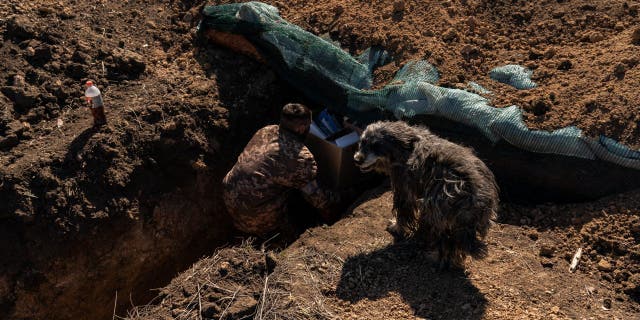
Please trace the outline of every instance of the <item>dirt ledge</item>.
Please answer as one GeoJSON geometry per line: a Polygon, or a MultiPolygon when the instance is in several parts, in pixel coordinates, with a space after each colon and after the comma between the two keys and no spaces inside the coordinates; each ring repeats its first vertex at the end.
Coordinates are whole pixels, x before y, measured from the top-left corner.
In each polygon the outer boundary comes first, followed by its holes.
{"type": "Polygon", "coordinates": [[[157,293],[147,290],[166,284],[176,273],[230,239],[231,229],[219,197],[219,182],[254,131],[274,120],[278,109],[288,97],[271,71],[253,62],[216,48],[198,45],[193,38],[197,9],[186,1],[148,1],[144,8],[133,2],[98,3],[89,12],[71,13],[75,1],[66,1],[54,9],[45,0],[26,3],[1,3],[0,8],[12,14],[12,18],[0,20],[0,55],[7,62],[0,67],[1,140],[10,137],[10,145],[0,143],[0,278],[0,319],[106,319],[112,317],[117,292],[117,307],[121,312],[134,304],[145,303],[157,293]],[[82,81],[87,78],[93,79],[103,91],[109,126],[92,130],[89,112],[82,107],[82,81]],[[13,101],[4,95],[20,93],[21,100],[13,101]],[[144,16],[143,24],[130,24],[144,16]],[[265,90],[247,90],[248,85],[265,90]],[[17,28],[23,33],[7,32],[17,28]]]}
{"type": "Polygon", "coordinates": [[[204,319],[238,319],[242,318],[277,319],[514,319],[633,318],[640,310],[634,296],[626,296],[608,276],[616,271],[598,268],[599,260],[613,261],[615,270],[637,274],[637,257],[598,250],[602,232],[592,238],[584,238],[580,232],[590,230],[595,226],[605,230],[611,218],[639,222],[637,209],[621,206],[606,216],[596,214],[626,196],[627,203],[640,200],[638,192],[587,204],[553,207],[556,216],[546,216],[551,206],[528,207],[506,206],[500,222],[492,228],[488,238],[491,254],[483,261],[468,261],[468,272],[438,272],[432,254],[419,251],[412,244],[392,244],[392,239],[384,229],[390,215],[392,194],[383,188],[370,193],[343,219],[332,226],[310,229],[288,248],[276,255],[277,265],[271,274],[267,265],[273,253],[266,255],[250,247],[228,248],[213,256],[202,260],[173,280],[171,284],[163,289],[155,304],[133,309],[129,314],[129,319],[170,319],[174,317],[197,319],[201,310],[204,319]],[[568,273],[569,262],[577,245],[586,249],[577,273],[568,273]],[[543,220],[526,222],[526,212],[539,210],[543,220]],[[579,223],[570,214],[581,210],[591,212],[579,223]],[[233,273],[242,274],[245,282],[238,282],[233,273]],[[611,310],[602,309],[605,300],[611,303],[611,310]],[[248,249],[254,258],[245,259],[248,249]],[[511,220],[523,219],[522,224],[511,220]]]}

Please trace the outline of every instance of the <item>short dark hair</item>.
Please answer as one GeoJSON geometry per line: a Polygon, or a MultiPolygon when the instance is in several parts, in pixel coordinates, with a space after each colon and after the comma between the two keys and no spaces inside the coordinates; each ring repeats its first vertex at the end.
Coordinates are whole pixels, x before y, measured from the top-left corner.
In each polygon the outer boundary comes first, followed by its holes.
{"type": "Polygon", "coordinates": [[[292,130],[296,130],[297,127],[302,126],[308,126],[311,122],[311,110],[304,105],[299,103],[288,103],[283,107],[280,116],[280,126],[292,130]]]}
{"type": "Polygon", "coordinates": [[[281,116],[281,120],[290,121],[294,122],[307,121],[311,120],[311,110],[303,104],[295,103],[290,103],[285,105],[282,109],[281,116]]]}

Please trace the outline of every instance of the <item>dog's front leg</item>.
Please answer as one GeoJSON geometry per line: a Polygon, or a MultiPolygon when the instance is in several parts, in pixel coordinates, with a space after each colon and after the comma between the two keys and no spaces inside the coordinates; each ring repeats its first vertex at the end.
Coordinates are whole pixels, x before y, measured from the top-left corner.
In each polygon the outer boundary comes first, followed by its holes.
{"type": "Polygon", "coordinates": [[[396,171],[391,174],[391,182],[393,193],[393,212],[395,215],[395,220],[387,227],[387,231],[391,233],[396,240],[404,240],[409,238],[415,229],[414,207],[412,205],[407,199],[413,199],[409,191],[406,187],[405,179],[406,173],[401,165],[393,167],[396,171]]]}
{"type": "Polygon", "coordinates": [[[394,238],[398,241],[404,240],[410,237],[412,233],[411,231],[411,227],[413,223],[412,214],[410,210],[406,208],[394,208],[395,215],[395,219],[391,220],[389,224],[386,229],[390,233],[394,236],[394,238]]]}

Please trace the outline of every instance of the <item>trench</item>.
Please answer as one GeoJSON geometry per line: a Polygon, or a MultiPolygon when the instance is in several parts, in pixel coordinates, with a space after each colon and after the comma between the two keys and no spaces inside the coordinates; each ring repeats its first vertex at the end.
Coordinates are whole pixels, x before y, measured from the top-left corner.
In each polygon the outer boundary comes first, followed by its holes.
{"type": "MultiPolygon", "coordinates": [[[[609,167],[603,163],[595,163],[579,159],[571,159],[550,155],[542,155],[524,152],[516,149],[507,144],[491,145],[482,139],[469,139],[469,137],[482,137],[469,128],[463,128],[439,119],[431,118],[418,118],[410,120],[412,123],[428,125],[435,133],[459,143],[473,147],[481,158],[485,161],[494,172],[501,188],[501,197],[503,202],[533,205],[552,202],[559,203],[591,201],[600,197],[625,191],[637,187],[636,181],[640,181],[637,173],[615,167],[609,167]]],[[[179,265],[158,277],[153,283],[142,287],[139,300],[148,301],[156,294],[143,288],[157,287],[167,284],[178,272],[186,269],[203,254],[210,254],[221,246],[240,242],[236,234],[222,227],[215,236],[209,235],[208,246],[193,247],[193,252],[187,255],[179,265]]],[[[317,226],[320,222],[312,207],[295,193],[291,195],[289,208],[291,212],[304,212],[310,215],[294,217],[291,222],[295,224],[298,237],[306,228],[317,226]]],[[[353,195],[352,202],[360,194],[386,181],[382,176],[367,176],[354,185],[358,192],[353,195]]],[[[196,194],[209,194],[220,190],[219,181],[226,172],[226,168],[216,173],[214,180],[205,191],[196,194]]],[[[226,221],[228,227],[228,219],[219,202],[210,206],[208,210],[218,210],[215,215],[218,221],[226,221]]],[[[239,153],[240,148],[230,154],[225,161],[230,166],[239,153]]],[[[248,140],[248,135],[236,141],[232,141],[234,145],[244,146],[248,140]]],[[[266,123],[259,122],[250,124],[254,127],[260,127],[266,123]]],[[[127,308],[122,307],[119,312],[125,315],[127,308]]],[[[282,92],[274,92],[275,95],[287,96],[282,92]]],[[[285,92],[292,92],[290,88],[285,88],[285,92]]],[[[290,239],[288,243],[292,243],[295,239],[290,239]]],[[[205,209],[201,214],[208,214],[205,209]]],[[[186,183],[197,185],[199,183],[186,183]]]]}
{"type": "MultiPolygon", "coordinates": [[[[75,242],[49,243],[47,225],[22,231],[23,226],[4,223],[0,228],[7,254],[0,265],[16,262],[14,272],[23,274],[14,288],[7,289],[11,280],[0,274],[0,295],[15,289],[16,301],[12,307],[0,300],[0,319],[10,307],[16,319],[48,318],[53,319],[112,319],[114,304],[118,315],[123,317],[132,306],[153,302],[160,288],[203,256],[212,254],[216,249],[240,241],[231,226],[220,197],[220,181],[255,130],[277,120],[278,107],[287,102],[301,102],[313,106],[297,91],[278,80],[272,71],[250,60],[222,50],[216,50],[214,59],[198,61],[201,65],[211,64],[208,74],[217,78],[220,105],[230,109],[230,126],[221,154],[206,156],[217,157],[214,167],[202,170],[185,170],[190,165],[159,161],[158,166],[138,177],[140,184],[151,183],[144,178],[154,174],[154,170],[174,172],[164,183],[176,185],[173,191],[144,199],[139,203],[145,219],[132,222],[125,219],[105,222],[99,221],[91,227],[101,231],[70,239],[75,242]],[[29,262],[21,265],[20,256],[28,256],[29,262]],[[43,273],[47,268],[41,266],[52,266],[51,273],[43,273]]],[[[435,133],[459,143],[471,146],[496,174],[503,201],[531,204],[551,202],[573,202],[586,201],[640,187],[640,173],[602,162],[524,152],[504,143],[493,146],[473,129],[434,117],[417,117],[410,122],[429,126],[435,133]]],[[[298,197],[293,197],[291,205],[292,212],[309,212],[314,211],[298,197]]],[[[295,221],[299,232],[318,223],[312,216],[295,221]]],[[[360,190],[372,188],[384,179],[379,177],[359,184],[360,190]]],[[[169,145],[162,152],[176,152],[169,145]]]]}
{"type": "MultiPolygon", "coordinates": [[[[172,191],[142,201],[140,206],[145,213],[146,220],[132,222],[123,220],[111,222],[110,233],[93,235],[78,240],[72,245],[59,245],[74,254],[64,256],[67,260],[47,284],[24,294],[24,298],[16,302],[15,314],[20,314],[24,320],[34,314],[56,314],[51,319],[91,318],[107,319],[115,315],[125,316],[132,306],[153,303],[161,288],[180,272],[185,270],[202,257],[214,253],[217,248],[237,243],[241,240],[232,228],[220,196],[221,187],[220,182],[255,131],[265,125],[277,122],[279,108],[286,102],[302,102],[317,110],[323,107],[311,104],[298,92],[281,81],[268,69],[249,60],[224,51],[217,50],[214,57],[220,62],[206,73],[216,77],[221,105],[229,108],[229,128],[222,141],[222,148],[219,154],[205,155],[213,167],[192,169],[189,163],[159,160],[155,170],[171,173],[163,183],[175,186],[172,191]],[[62,292],[57,287],[59,281],[74,283],[62,292]],[[55,292],[50,300],[40,299],[41,292],[55,292]],[[249,65],[238,75],[233,75],[238,64],[249,65]],[[42,300],[37,313],[30,309],[38,299],[42,300]]],[[[415,117],[410,123],[427,125],[434,132],[453,141],[472,147],[494,172],[501,188],[502,201],[531,204],[554,202],[575,202],[586,201],[640,187],[640,173],[604,163],[556,156],[527,153],[505,144],[491,145],[472,129],[434,117],[415,117]]],[[[359,192],[374,188],[385,180],[379,176],[370,176],[354,185],[359,192]]],[[[320,223],[314,214],[294,220],[298,233],[320,223]]],[[[314,212],[312,208],[294,194],[290,206],[292,212],[314,212]]],[[[144,178],[154,172],[141,172],[138,183],[142,185],[151,181],[144,178]]],[[[171,146],[160,146],[159,153],[176,152],[171,146]]],[[[56,253],[38,258],[44,261],[56,253]]],[[[17,247],[12,249],[18,255],[21,249],[17,247]]]]}
{"type": "MultiPolygon", "coordinates": [[[[415,117],[409,123],[426,125],[437,134],[451,140],[474,148],[480,158],[484,160],[494,173],[501,189],[502,202],[533,205],[551,202],[555,203],[582,202],[640,187],[640,176],[637,172],[600,162],[550,155],[541,155],[519,150],[505,143],[493,145],[484,140],[481,134],[473,129],[435,117],[415,117]]],[[[158,291],[149,289],[163,287],[176,275],[186,269],[204,255],[211,254],[221,247],[242,241],[233,231],[219,195],[221,189],[220,182],[255,130],[267,124],[276,122],[278,107],[287,102],[302,102],[317,110],[321,108],[308,102],[294,89],[280,82],[277,89],[268,93],[273,99],[270,104],[269,117],[253,116],[248,118],[237,113],[230,116],[231,120],[244,128],[241,134],[231,135],[228,144],[234,146],[225,152],[226,159],[219,159],[224,165],[216,168],[213,174],[192,177],[193,181],[182,181],[183,185],[192,185],[195,189],[186,189],[177,194],[172,194],[156,207],[158,217],[170,217],[183,216],[185,207],[198,207],[193,213],[193,223],[185,225],[187,229],[180,232],[190,233],[189,227],[200,231],[184,237],[191,244],[172,249],[179,251],[177,255],[168,254],[169,267],[154,273],[154,276],[138,284],[134,296],[135,303],[118,304],[117,314],[125,316],[130,307],[144,303],[152,303],[158,291]],[[214,193],[213,199],[202,201],[214,193]],[[203,223],[208,226],[204,232],[201,227],[203,223]]],[[[307,228],[318,225],[320,221],[314,209],[295,193],[291,197],[289,206],[290,212],[304,212],[310,215],[294,217],[292,221],[295,225],[298,237],[307,228]]],[[[385,177],[370,175],[353,184],[358,192],[352,195],[353,202],[358,195],[385,182],[385,177]]],[[[230,86],[236,89],[246,86],[260,86],[260,83],[239,83],[234,81],[230,84],[223,83],[223,87],[230,86]]],[[[221,88],[222,99],[232,99],[233,91],[227,93],[221,88]]],[[[251,100],[239,109],[251,111],[251,100]]],[[[174,228],[177,222],[170,219],[166,223],[169,228],[174,228]]]]}

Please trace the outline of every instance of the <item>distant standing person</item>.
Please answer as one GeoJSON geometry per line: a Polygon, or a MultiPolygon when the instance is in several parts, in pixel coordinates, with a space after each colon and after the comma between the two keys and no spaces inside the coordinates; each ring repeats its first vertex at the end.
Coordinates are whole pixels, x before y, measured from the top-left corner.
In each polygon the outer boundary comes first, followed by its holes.
{"type": "MultiPolygon", "coordinates": [[[[287,213],[287,201],[292,190],[299,190],[307,202],[317,208],[324,219],[330,221],[336,218],[336,212],[332,212],[331,207],[338,202],[339,195],[334,191],[321,188],[316,180],[317,166],[313,155],[303,143],[309,131],[311,122],[311,111],[304,105],[291,103],[284,106],[281,113],[280,125],[269,125],[256,132],[239,157],[236,163],[223,180],[224,191],[223,196],[225,204],[237,229],[246,233],[264,238],[276,232],[284,233],[285,238],[289,236],[292,229],[287,213]]],[[[304,211],[297,214],[306,214],[304,211]]]]}
{"type": "Polygon", "coordinates": [[[91,111],[94,121],[94,127],[105,125],[107,123],[106,116],[104,112],[104,108],[103,99],[100,90],[94,85],[92,81],[87,81],[86,84],[85,97],[91,111]]]}

